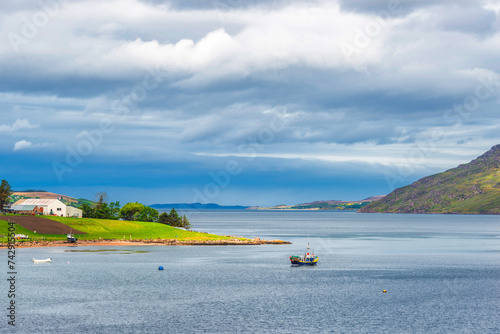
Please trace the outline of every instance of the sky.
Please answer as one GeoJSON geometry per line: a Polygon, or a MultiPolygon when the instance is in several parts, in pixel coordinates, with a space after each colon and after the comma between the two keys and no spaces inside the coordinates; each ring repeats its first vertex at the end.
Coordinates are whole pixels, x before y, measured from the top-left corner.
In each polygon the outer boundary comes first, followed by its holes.
{"type": "Polygon", "coordinates": [[[8,180],[14,190],[40,189],[93,200],[96,193],[107,192],[109,201],[154,203],[217,203],[225,205],[260,205],[296,204],[318,200],[357,200],[386,193],[424,177],[466,163],[500,143],[500,0],[451,1],[397,0],[376,1],[342,0],[335,1],[147,0],[17,0],[0,2],[0,178],[8,180]]]}

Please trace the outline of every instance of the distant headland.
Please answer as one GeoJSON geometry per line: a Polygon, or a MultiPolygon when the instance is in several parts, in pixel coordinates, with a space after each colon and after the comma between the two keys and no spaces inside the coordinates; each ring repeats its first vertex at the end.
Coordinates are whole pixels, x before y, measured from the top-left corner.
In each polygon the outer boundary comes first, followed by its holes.
{"type": "Polygon", "coordinates": [[[382,199],[386,195],[382,195],[378,196],[374,196],[361,200],[350,201],[334,200],[322,200],[306,203],[291,205],[282,204],[270,207],[260,207],[258,206],[250,207],[247,209],[256,210],[354,210],[358,210],[375,201],[382,199]]]}

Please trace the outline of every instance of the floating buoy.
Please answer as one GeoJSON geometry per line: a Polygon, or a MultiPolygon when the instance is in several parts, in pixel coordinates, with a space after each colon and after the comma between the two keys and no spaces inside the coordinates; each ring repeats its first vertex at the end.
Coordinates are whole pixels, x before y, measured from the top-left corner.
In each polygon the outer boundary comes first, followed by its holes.
{"type": "Polygon", "coordinates": [[[158,270],[160,270],[160,271],[165,269],[162,267],[164,266],[159,266],[158,270]]]}
{"type": "Polygon", "coordinates": [[[388,291],[384,290],[383,289],[383,293],[386,293],[388,291]]]}

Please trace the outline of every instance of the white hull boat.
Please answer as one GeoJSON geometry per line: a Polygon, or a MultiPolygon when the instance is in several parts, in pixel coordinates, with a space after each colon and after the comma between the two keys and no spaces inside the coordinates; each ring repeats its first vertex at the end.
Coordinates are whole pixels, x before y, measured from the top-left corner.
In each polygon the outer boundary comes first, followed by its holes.
{"type": "Polygon", "coordinates": [[[32,262],[35,263],[48,263],[52,261],[52,259],[51,258],[45,259],[34,259],[33,257],[32,262]]]}

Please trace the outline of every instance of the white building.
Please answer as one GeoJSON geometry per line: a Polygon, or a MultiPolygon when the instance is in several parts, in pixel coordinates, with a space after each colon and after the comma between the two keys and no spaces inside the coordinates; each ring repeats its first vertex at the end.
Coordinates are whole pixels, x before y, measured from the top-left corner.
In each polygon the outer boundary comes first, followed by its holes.
{"type": "Polygon", "coordinates": [[[82,217],[82,210],[71,206],[66,206],[66,213],[67,217],[83,218],[82,217]]]}
{"type": "Polygon", "coordinates": [[[67,206],[59,200],[55,199],[22,199],[13,204],[10,210],[22,212],[29,211],[33,211],[34,214],[53,215],[65,217],[75,217],[82,218],[82,210],[73,207],[67,206]]]}

